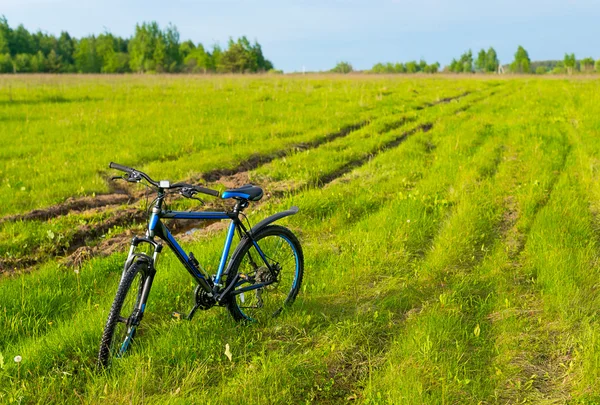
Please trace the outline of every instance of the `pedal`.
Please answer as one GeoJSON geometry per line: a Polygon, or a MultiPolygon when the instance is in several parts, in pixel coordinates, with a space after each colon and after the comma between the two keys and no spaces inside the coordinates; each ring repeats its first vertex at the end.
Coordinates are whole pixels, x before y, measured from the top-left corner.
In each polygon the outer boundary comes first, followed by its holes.
{"type": "Polygon", "coordinates": [[[171,314],[171,318],[175,320],[179,320],[186,319],[184,314],[178,312],[174,312],[171,314]]]}

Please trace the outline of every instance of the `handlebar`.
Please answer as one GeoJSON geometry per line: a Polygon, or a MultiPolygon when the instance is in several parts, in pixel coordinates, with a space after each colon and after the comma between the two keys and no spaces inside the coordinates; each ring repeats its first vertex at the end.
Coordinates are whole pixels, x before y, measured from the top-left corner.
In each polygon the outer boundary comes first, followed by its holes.
{"type": "Polygon", "coordinates": [[[132,168],[112,162],[108,165],[111,168],[128,173],[128,177],[124,179],[130,182],[138,182],[144,179],[157,188],[165,190],[168,189],[172,190],[175,189],[180,189],[181,194],[185,197],[192,198],[194,194],[201,193],[217,197],[220,197],[220,191],[210,189],[201,186],[197,186],[186,183],[177,183],[171,184],[167,187],[163,186],[149,177],[147,174],[132,168]]]}
{"type": "Polygon", "coordinates": [[[109,165],[109,167],[117,170],[123,171],[129,173],[133,173],[131,172],[136,171],[132,168],[125,166],[112,162],[109,165]]]}

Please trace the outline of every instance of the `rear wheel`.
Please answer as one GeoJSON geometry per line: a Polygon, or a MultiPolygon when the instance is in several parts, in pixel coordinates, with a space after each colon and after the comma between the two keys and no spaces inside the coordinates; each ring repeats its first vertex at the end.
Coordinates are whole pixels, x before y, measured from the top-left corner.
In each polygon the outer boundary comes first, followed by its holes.
{"type": "Polygon", "coordinates": [[[302,248],[297,238],[289,229],[276,225],[270,225],[258,231],[254,238],[260,250],[248,238],[244,240],[232,258],[232,263],[226,282],[227,286],[236,279],[236,287],[232,290],[228,308],[234,319],[238,320],[263,321],[276,316],[293,303],[300,289],[304,268],[304,261],[302,248]],[[262,287],[251,289],[255,285],[265,285],[262,287]]]}
{"type": "Polygon", "coordinates": [[[138,260],[131,265],[126,271],[121,281],[107,320],[102,337],[98,357],[98,366],[103,367],[108,367],[111,363],[112,359],[122,357],[130,346],[143,315],[143,309],[141,306],[142,295],[144,286],[148,277],[148,263],[143,260],[138,260]]]}

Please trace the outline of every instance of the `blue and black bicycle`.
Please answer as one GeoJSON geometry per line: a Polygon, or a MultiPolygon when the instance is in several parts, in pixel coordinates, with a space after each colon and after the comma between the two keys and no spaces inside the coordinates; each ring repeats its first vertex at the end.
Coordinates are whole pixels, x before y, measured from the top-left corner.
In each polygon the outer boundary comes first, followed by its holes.
{"type": "Polygon", "coordinates": [[[296,236],[287,228],[273,224],[276,220],[298,213],[297,207],[273,215],[261,221],[253,227],[246,227],[242,221],[243,213],[251,201],[259,201],[263,195],[262,189],[251,184],[222,192],[203,187],[184,183],[157,182],[141,171],[111,162],[109,167],[125,172],[124,176],[114,177],[137,183],[143,182],[158,193],[150,207],[146,235],[133,237],[128,257],[125,263],[119,286],[103,332],[98,358],[98,365],[105,368],[115,358],[123,356],[130,346],[143,317],[156,271],[157,259],[164,246],[157,238],[166,243],[197,283],[194,295],[195,304],[185,319],[191,319],[198,309],[206,310],[215,306],[225,306],[236,321],[260,321],[278,315],[295,300],[302,282],[304,263],[302,248],[296,236]],[[231,220],[217,272],[209,277],[192,253],[187,254],[180,246],[164,223],[162,219],[231,220]],[[165,198],[169,193],[178,193],[187,198],[196,198],[197,193],[235,200],[232,211],[208,212],[171,211],[166,209],[165,198]],[[230,256],[229,254],[236,231],[241,241],[230,256]],[[143,244],[148,247],[145,254],[137,248],[143,244]]]}

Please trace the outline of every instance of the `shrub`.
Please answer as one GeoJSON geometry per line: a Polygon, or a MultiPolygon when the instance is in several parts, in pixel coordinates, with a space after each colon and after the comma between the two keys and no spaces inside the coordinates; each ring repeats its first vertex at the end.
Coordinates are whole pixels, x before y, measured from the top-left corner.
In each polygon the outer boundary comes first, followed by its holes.
{"type": "Polygon", "coordinates": [[[345,74],[349,73],[353,71],[353,68],[351,64],[347,62],[341,61],[343,62],[338,62],[336,66],[330,71],[336,73],[341,73],[345,74]]]}

